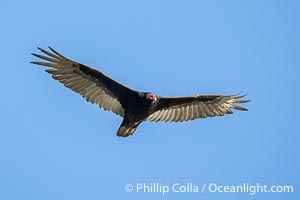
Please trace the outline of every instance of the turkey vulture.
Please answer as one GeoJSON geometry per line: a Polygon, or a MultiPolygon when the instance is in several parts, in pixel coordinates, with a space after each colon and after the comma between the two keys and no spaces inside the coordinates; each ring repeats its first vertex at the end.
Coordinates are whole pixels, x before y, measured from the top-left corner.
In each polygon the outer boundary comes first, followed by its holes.
{"type": "Polygon", "coordinates": [[[141,92],[133,90],[112,79],[101,72],[80,63],[74,61],[62,55],[50,47],[48,48],[52,51],[47,51],[41,48],[38,48],[44,55],[32,53],[32,55],[49,62],[31,62],[31,63],[48,67],[50,68],[45,71],[53,75],[52,77],[62,83],[66,87],[78,93],[88,101],[97,105],[107,111],[111,111],[114,113],[123,117],[122,123],[117,132],[117,136],[127,137],[135,132],[139,124],[144,121],[159,122],[157,121],[172,122],[179,122],[209,117],[222,116],[225,114],[232,114],[232,109],[247,111],[247,109],[236,104],[249,102],[249,100],[241,100],[246,95],[203,95],[166,97],[158,96],[150,92],[141,92]]]}

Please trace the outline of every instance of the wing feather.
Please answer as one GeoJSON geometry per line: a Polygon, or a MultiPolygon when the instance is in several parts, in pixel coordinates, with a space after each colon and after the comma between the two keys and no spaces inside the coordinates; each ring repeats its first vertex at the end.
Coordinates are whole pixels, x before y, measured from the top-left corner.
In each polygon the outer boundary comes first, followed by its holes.
{"type": "Polygon", "coordinates": [[[41,55],[33,53],[31,54],[48,62],[33,62],[31,63],[44,66],[51,67],[45,71],[52,75],[52,77],[62,83],[66,87],[78,93],[87,100],[87,101],[97,105],[105,110],[111,111],[123,117],[125,112],[124,107],[124,102],[128,101],[124,99],[128,98],[128,96],[136,92],[128,88],[100,72],[96,70],[69,59],[63,56],[59,53],[50,47],[51,52],[38,48],[45,55],[41,55]]]}
{"type": "Polygon", "coordinates": [[[198,95],[194,96],[170,97],[159,97],[156,107],[146,120],[151,121],[157,122],[158,121],[175,122],[179,122],[197,119],[202,118],[218,116],[222,116],[226,114],[232,114],[232,109],[247,111],[247,109],[236,104],[242,103],[246,103],[250,100],[240,100],[246,95],[227,95],[229,96],[221,95],[198,95]]]}

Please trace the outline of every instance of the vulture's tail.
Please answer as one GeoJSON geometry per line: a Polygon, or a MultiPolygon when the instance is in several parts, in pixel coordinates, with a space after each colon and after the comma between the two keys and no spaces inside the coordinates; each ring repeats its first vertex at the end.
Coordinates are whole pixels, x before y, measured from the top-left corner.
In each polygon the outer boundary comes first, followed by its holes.
{"type": "Polygon", "coordinates": [[[123,121],[117,132],[117,135],[121,137],[129,137],[127,136],[133,135],[133,134],[136,130],[139,124],[131,125],[128,124],[123,121]]]}

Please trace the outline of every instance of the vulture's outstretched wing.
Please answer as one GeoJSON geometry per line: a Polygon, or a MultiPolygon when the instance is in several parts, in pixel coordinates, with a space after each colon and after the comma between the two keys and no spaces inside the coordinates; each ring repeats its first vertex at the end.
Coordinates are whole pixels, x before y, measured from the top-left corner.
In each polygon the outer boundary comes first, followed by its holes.
{"type": "Polygon", "coordinates": [[[159,122],[157,121],[174,122],[179,122],[197,119],[202,118],[218,116],[222,116],[225,114],[232,114],[231,108],[232,109],[247,111],[247,109],[239,106],[238,107],[237,103],[245,103],[250,101],[248,100],[241,100],[239,99],[247,95],[242,96],[238,95],[225,96],[219,95],[197,95],[195,96],[169,97],[162,97],[158,98],[154,111],[147,119],[148,121],[159,122]]]}
{"type": "Polygon", "coordinates": [[[129,95],[135,95],[136,92],[128,88],[114,80],[110,78],[101,72],[69,59],[63,56],[50,47],[48,48],[53,52],[49,52],[43,49],[37,48],[46,55],[41,55],[32,53],[32,55],[49,62],[31,62],[31,63],[45,66],[51,68],[45,71],[53,75],[52,77],[65,85],[65,86],[78,93],[88,101],[94,104],[98,105],[105,110],[113,112],[123,117],[124,115],[124,103],[129,95]]]}

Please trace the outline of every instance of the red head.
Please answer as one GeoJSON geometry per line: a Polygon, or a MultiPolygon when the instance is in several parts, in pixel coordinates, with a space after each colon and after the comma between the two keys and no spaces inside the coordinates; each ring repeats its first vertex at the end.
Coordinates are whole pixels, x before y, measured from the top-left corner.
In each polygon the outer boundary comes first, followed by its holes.
{"type": "Polygon", "coordinates": [[[155,103],[153,102],[157,101],[157,96],[151,93],[146,93],[146,99],[152,103],[155,103]]]}

